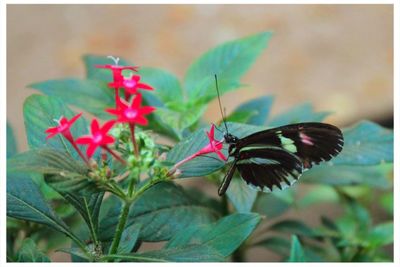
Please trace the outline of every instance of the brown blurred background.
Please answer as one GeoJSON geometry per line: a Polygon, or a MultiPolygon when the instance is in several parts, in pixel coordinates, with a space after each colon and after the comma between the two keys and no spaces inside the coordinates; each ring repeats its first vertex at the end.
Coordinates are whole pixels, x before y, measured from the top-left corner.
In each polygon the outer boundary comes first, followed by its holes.
{"type": "MultiPolygon", "coordinates": [[[[207,50],[223,42],[267,30],[275,32],[269,46],[242,81],[251,87],[224,95],[223,101],[228,113],[243,101],[263,95],[274,94],[276,98],[272,113],[276,114],[303,102],[311,102],[319,112],[327,110],[336,112],[327,120],[340,126],[345,126],[364,118],[379,121],[391,121],[393,114],[393,7],[389,5],[7,5],[7,117],[18,137],[20,149],[26,150],[26,141],[23,122],[22,107],[25,98],[36,91],[25,88],[29,83],[69,76],[84,77],[84,69],[80,58],[85,53],[122,56],[138,65],[164,68],[181,78],[192,61],[207,50]]],[[[220,117],[217,104],[214,100],[206,114],[206,120],[214,121],[220,117]]],[[[258,255],[253,260],[274,260],[266,255],[258,255]]]]}

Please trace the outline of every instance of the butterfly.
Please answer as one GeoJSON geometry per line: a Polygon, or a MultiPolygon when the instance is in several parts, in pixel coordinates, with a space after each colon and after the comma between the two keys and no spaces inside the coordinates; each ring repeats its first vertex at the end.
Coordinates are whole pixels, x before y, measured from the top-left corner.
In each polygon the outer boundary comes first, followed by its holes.
{"type": "Polygon", "coordinates": [[[217,76],[215,75],[216,86],[220,108],[226,130],[224,134],[224,142],[228,144],[229,157],[233,157],[233,161],[218,190],[220,196],[224,194],[228,188],[236,169],[248,185],[262,191],[270,192],[276,188],[283,189],[293,184],[301,175],[305,171],[322,162],[330,160],[341,152],[344,142],[343,135],[340,129],[333,125],[316,122],[310,122],[291,124],[279,127],[256,132],[245,137],[239,138],[229,132],[222,111],[217,80],[217,76]]]}

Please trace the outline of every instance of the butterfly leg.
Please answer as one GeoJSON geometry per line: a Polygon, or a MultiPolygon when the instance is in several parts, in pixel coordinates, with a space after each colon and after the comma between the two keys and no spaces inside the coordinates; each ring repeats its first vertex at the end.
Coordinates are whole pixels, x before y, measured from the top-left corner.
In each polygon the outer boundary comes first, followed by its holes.
{"type": "Polygon", "coordinates": [[[223,180],[218,190],[218,192],[219,196],[220,196],[224,195],[227,189],[228,188],[232,178],[236,169],[236,160],[235,160],[230,167],[229,171],[228,171],[223,180]]]}

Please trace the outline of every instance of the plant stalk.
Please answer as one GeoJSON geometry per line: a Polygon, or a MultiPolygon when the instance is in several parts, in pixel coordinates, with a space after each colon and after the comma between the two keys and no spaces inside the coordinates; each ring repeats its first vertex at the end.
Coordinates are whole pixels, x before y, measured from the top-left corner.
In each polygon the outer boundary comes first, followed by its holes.
{"type": "Polygon", "coordinates": [[[124,204],[119,220],[115,234],[115,235],[112,242],[109,254],[116,254],[118,249],[118,248],[121,238],[123,231],[124,231],[128,216],[131,204],[131,202],[127,201],[125,201],[124,204]]]}

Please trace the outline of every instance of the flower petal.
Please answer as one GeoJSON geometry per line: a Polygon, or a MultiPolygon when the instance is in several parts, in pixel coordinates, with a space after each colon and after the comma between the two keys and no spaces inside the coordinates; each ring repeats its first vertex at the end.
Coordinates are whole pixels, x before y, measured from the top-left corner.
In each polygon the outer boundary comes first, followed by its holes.
{"type": "Polygon", "coordinates": [[[70,126],[83,114],[81,113],[80,113],[76,115],[72,118],[71,119],[69,122],[70,126]]]}
{"type": "Polygon", "coordinates": [[[221,151],[217,150],[215,151],[214,151],[218,156],[218,157],[224,161],[227,161],[227,158],[226,157],[221,151]]]}
{"type": "Polygon", "coordinates": [[[131,105],[129,106],[132,108],[139,108],[139,107],[141,104],[142,100],[142,96],[141,94],[137,94],[133,100],[131,105]]]}
{"type": "Polygon", "coordinates": [[[85,136],[77,138],[75,142],[78,144],[79,144],[83,145],[92,143],[92,139],[93,140],[91,136],[85,136]]]}
{"type": "Polygon", "coordinates": [[[90,158],[93,156],[93,155],[98,146],[99,145],[94,144],[90,144],[87,149],[86,152],[86,153],[89,159],[90,158]]]}
{"type": "Polygon", "coordinates": [[[144,106],[146,107],[142,107],[140,110],[140,114],[146,115],[151,113],[156,110],[156,108],[151,106],[144,106]]]}
{"type": "Polygon", "coordinates": [[[138,83],[137,86],[138,88],[146,90],[154,90],[154,88],[146,84],[142,83],[138,83]]]}
{"type": "Polygon", "coordinates": [[[148,124],[148,120],[144,117],[143,116],[139,116],[135,118],[134,122],[137,124],[145,126],[148,124]]]}
{"type": "Polygon", "coordinates": [[[93,134],[99,131],[99,124],[97,120],[98,119],[93,119],[91,123],[91,133],[93,134]]]}
{"type": "Polygon", "coordinates": [[[109,130],[113,127],[116,121],[114,120],[109,120],[111,121],[107,121],[102,127],[100,131],[101,131],[103,135],[106,135],[109,130]]]}
{"type": "Polygon", "coordinates": [[[111,144],[115,142],[115,139],[113,137],[109,136],[104,136],[103,140],[102,141],[102,145],[104,145],[111,144]]]}

